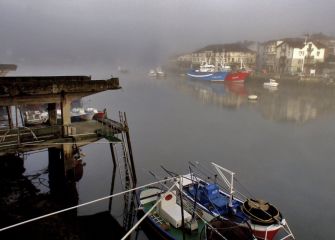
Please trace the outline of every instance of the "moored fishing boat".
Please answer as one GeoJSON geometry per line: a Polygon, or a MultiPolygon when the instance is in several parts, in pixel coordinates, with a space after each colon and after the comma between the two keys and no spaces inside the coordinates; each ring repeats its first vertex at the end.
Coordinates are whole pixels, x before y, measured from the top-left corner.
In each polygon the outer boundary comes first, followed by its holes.
{"type": "Polygon", "coordinates": [[[199,69],[192,69],[187,72],[187,75],[192,78],[197,79],[209,81],[224,81],[228,73],[228,70],[224,69],[219,69],[213,65],[209,64],[208,64],[204,62],[200,67],[199,69]]]}
{"type": "Polygon", "coordinates": [[[183,239],[187,240],[204,239],[221,239],[232,240],[236,239],[247,240],[251,240],[255,239],[252,233],[251,229],[244,228],[239,226],[233,222],[225,219],[217,218],[213,218],[209,223],[204,220],[192,210],[192,206],[183,206],[180,201],[181,197],[177,198],[178,194],[178,190],[173,190],[163,191],[161,188],[151,187],[140,191],[138,199],[139,203],[138,218],[142,218],[145,214],[149,214],[142,223],[142,226],[145,232],[150,239],[183,239]],[[151,209],[152,213],[148,213],[151,209]]]}
{"type": "Polygon", "coordinates": [[[284,236],[280,239],[295,239],[286,221],[278,209],[273,205],[264,201],[247,198],[235,190],[233,185],[235,173],[232,172],[214,163],[212,163],[225,186],[226,187],[221,187],[218,183],[218,179],[214,178],[214,182],[209,182],[204,180],[192,173],[183,176],[183,191],[187,197],[187,200],[192,204],[196,203],[197,209],[208,222],[212,216],[220,216],[226,219],[231,219],[237,224],[243,226],[250,225],[254,235],[259,239],[273,240],[277,235],[284,236]]]}
{"type": "Polygon", "coordinates": [[[230,71],[227,76],[226,75],[225,81],[232,82],[244,82],[247,77],[249,76],[252,71],[251,70],[247,70],[241,59],[241,61],[240,68],[238,70],[234,71],[230,71]]]}
{"type": "Polygon", "coordinates": [[[226,77],[225,80],[225,81],[234,82],[244,82],[246,78],[250,75],[250,72],[246,71],[237,71],[235,72],[229,72],[226,77]]]}

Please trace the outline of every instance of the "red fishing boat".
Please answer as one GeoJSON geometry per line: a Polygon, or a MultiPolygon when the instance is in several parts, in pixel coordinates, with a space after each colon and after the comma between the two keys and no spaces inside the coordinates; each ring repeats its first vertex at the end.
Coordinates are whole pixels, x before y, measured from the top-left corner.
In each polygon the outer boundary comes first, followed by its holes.
{"type": "Polygon", "coordinates": [[[238,71],[234,72],[229,72],[225,79],[225,81],[226,81],[243,82],[250,74],[250,72],[248,71],[238,71]]]}
{"type": "Polygon", "coordinates": [[[239,70],[229,72],[225,79],[225,81],[242,82],[250,75],[251,71],[251,70],[246,69],[245,65],[244,65],[242,60],[241,59],[240,69],[237,69],[239,70]]]}

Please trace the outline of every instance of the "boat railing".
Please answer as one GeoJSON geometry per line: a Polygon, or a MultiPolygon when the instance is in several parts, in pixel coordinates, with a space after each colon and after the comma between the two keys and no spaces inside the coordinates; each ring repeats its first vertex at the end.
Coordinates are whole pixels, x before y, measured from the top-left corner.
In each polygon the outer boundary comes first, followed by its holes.
{"type": "MultiPolygon", "coordinates": [[[[211,180],[215,183],[221,188],[219,189],[223,189],[226,191],[230,192],[231,185],[230,182],[226,176],[223,178],[217,178],[217,174],[216,173],[211,171],[211,170],[206,169],[206,171],[210,173],[210,176],[200,169],[194,164],[191,162],[190,161],[191,166],[195,167],[198,171],[192,171],[190,180],[192,181],[191,177],[192,179],[193,177],[193,181],[197,179],[201,179],[204,177],[211,180]]],[[[248,198],[246,195],[234,188],[234,194],[233,196],[243,201],[247,200],[248,198]]],[[[230,180],[231,178],[231,173],[233,173],[233,172],[227,169],[225,169],[230,176],[230,180]]],[[[241,183],[239,183],[235,177],[235,174],[233,174],[233,182],[234,180],[241,185],[241,183]]],[[[221,167],[218,165],[217,165],[217,166],[221,167]]]]}
{"type": "Polygon", "coordinates": [[[212,164],[217,171],[219,175],[220,175],[222,179],[229,188],[230,193],[229,200],[229,206],[232,207],[233,205],[233,195],[235,191],[234,190],[234,177],[235,173],[214,163],[212,161],[212,164]],[[230,179],[228,179],[228,177],[224,174],[226,174],[230,175],[230,179]]]}

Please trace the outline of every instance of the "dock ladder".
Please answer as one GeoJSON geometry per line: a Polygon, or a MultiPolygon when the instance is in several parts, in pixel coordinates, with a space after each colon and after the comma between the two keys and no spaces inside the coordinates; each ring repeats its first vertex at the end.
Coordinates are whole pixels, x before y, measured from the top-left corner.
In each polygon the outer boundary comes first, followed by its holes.
{"type": "MultiPolygon", "coordinates": [[[[131,145],[128,125],[125,113],[119,112],[119,122],[106,118],[101,120],[102,126],[100,133],[102,137],[110,141],[113,160],[114,164],[116,164],[119,171],[119,174],[122,187],[125,191],[136,187],[137,178],[136,175],[131,145]]],[[[123,222],[123,227],[128,230],[133,224],[135,217],[135,202],[136,192],[130,192],[123,195],[124,199],[123,222]]]]}

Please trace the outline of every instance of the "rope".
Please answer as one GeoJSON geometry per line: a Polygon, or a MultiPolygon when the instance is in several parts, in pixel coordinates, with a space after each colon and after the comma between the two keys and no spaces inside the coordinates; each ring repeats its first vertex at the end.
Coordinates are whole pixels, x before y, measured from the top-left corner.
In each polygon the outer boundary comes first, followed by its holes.
{"type": "Polygon", "coordinates": [[[167,181],[177,180],[176,179],[175,177],[167,179],[166,179],[155,182],[138,187],[128,190],[118,193],[111,195],[106,196],[98,199],[74,206],[64,209],[54,212],[44,215],[34,218],[28,220],[9,226],[5,227],[0,229],[0,232],[9,229],[22,225],[41,219],[51,216],[61,213],[71,210],[88,205],[104,200],[117,196],[130,192],[138,190],[145,187],[153,185],[159,183],[167,181]]]}

